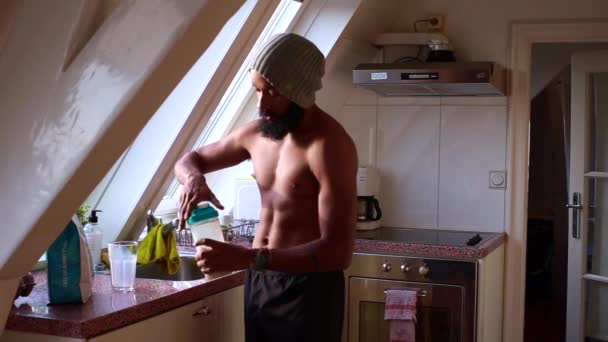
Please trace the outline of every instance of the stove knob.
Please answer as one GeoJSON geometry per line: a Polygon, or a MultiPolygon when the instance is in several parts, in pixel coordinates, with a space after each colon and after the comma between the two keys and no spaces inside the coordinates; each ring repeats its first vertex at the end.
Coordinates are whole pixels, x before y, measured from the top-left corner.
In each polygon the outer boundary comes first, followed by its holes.
{"type": "Polygon", "coordinates": [[[402,264],[400,267],[401,272],[404,273],[409,272],[411,270],[410,266],[406,264],[402,264]]]}
{"type": "Polygon", "coordinates": [[[430,271],[430,270],[426,264],[423,264],[419,269],[419,274],[422,276],[426,276],[430,271]]]}
{"type": "Polygon", "coordinates": [[[383,271],[386,272],[390,272],[392,268],[390,263],[386,262],[382,264],[383,271]]]}

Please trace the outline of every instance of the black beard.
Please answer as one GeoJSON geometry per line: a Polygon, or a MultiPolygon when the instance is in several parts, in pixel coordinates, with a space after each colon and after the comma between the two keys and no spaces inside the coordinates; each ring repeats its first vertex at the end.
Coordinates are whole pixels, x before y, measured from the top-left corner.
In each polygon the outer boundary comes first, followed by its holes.
{"type": "Polygon", "coordinates": [[[259,126],[262,133],[262,136],[276,141],[282,139],[300,123],[303,117],[304,109],[300,106],[292,102],[285,113],[261,112],[259,114],[262,119],[259,126]],[[270,119],[264,118],[264,116],[270,116],[270,119]]]}

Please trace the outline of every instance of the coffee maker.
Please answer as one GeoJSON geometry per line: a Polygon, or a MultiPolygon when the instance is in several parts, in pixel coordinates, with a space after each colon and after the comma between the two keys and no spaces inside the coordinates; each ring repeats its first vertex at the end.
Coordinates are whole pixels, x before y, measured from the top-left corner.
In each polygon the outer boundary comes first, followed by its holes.
{"type": "Polygon", "coordinates": [[[357,174],[357,222],[356,226],[357,230],[370,230],[380,228],[380,220],[382,216],[382,212],[377,197],[379,186],[379,179],[376,168],[371,167],[359,167],[357,174]]]}

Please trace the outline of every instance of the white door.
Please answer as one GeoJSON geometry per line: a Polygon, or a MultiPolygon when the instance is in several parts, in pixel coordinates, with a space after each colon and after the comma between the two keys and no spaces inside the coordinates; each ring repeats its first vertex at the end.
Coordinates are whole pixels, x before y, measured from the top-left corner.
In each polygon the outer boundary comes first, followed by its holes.
{"type": "Polygon", "coordinates": [[[571,133],[569,193],[570,228],[568,254],[568,285],[566,342],[585,341],[591,342],[608,341],[608,49],[576,53],[572,57],[571,100],[571,133]]]}

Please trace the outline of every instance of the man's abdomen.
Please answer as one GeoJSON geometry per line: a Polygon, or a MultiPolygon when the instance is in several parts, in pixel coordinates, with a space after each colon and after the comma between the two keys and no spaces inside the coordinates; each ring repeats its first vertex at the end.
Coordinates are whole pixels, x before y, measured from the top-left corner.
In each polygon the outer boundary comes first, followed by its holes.
{"type": "Polygon", "coordinates": [[[283,205],[275,207],[267,207],[263,205],[260,214],[260,221],[254,242],[254,247],[281,248],[293,247],[302,244],[318,239],[320,235],[317,203],[315,197],[315,201],[296,201],[288,206],[283,205]]]}

